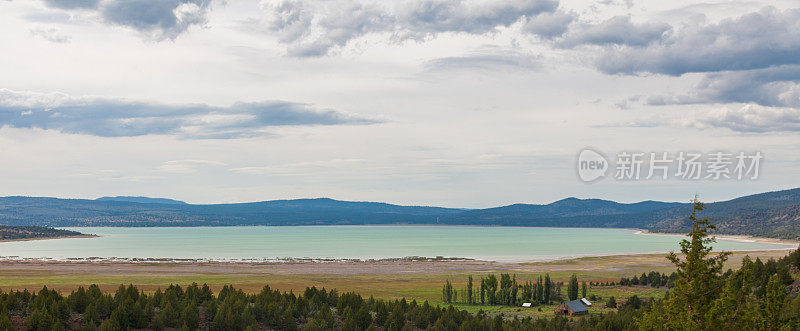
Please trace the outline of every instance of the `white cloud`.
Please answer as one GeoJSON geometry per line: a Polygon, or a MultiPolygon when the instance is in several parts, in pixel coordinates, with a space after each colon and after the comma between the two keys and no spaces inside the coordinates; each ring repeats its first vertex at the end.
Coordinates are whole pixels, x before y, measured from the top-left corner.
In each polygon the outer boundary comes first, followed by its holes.
{"type": "Polygon", "coordinates": [[[785,108],[765,107],[749,104],[741,107],[732,109],[725,107],[700,115],[695,122],[684,122],[685,125],[701,128],[726,128],[737,132],[750,133],[779,132],[800,132],[800,109],[792,108],[785,108]]]}
{"type": "Polygon", "coordinates": [[[187,160],[173,160],[165,162],[161,166],[156,167],[156,171],[165,173],[180,174],[185,174],[194,173],[198,172],[200,168],[212,166],[223,166],[227,164],[218,161],[208,160],[195,160],[189,159],[187,160]]]}
{"type": "Polygon", "coordinates": [[[602,72],[627,74],[646,73],[655,73],[671,75],[679,75],[692,72],[710,72],[730,70],[749,70],[789,64],[800,64],[800,9],[779,10],[773,7],[766,7],[758,11],[737,17],[725,19],[717,23],[711,23],[696,20],[674,28],[674,32],[666,35],[657,43],[606,48],[599,56],[597,66],[602,72]]]}
{"type": "Polygon", "coordinates": [[[654,105],[693,104],[726,103],[755,103],[763,106],[800,108],[800,65],[785,65],[753,70],[739,71],[728,71],[705,74],[703,78],[689,93],[673,95],[656,95],[648,98],[648,104],[654,105]]]}
{"type": "Polygon", "coordinates": [[[549,0],[509,0],[486,2],[459,0],[416,0],[399,2],[392,6],[376,1],[362,3],[353,0],[316,1],[308,0],[271,0],[263,2],[263,30],[278,34],[280,42],[286,44],[288,53],[294,56],[321,56],[346,45],[352,40],[370,34],[390,34],[393,41],[424,40],[445,33],[487,34],[501,27],[507,27],[526,18],[554,11],[558,5],[557,1],[549,0]]]}
{"type": "Polygon", "coordinates": [[[589,44],[594,45],[614,45],[637,46],[645,46],[660,41],[665,33],[671,29],[671,26],[665,23],[653,22],[636,23],[632,22],[630,15],[624,16],[616,16],[597,24],[577,23],[573,24],[568,31],[558,43],[562,47],[572,47],[589,44]]]}
{"type": "Polygon", "coordinates": [[[71,38],[70,36],[59,33],[58,29],[52,28],[36,27],[30,29],[31,36],[32,35],[54,43],[66,43],[70,42],[71,38]]]}

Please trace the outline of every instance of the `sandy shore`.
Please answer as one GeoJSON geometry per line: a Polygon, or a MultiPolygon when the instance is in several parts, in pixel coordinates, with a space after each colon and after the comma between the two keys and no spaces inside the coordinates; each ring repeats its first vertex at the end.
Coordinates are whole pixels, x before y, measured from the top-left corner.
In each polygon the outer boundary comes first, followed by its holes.
{"type": "MultiPolygon", "coordinates": [[[[174,274],[270,274],[285,275],[308,274],[348,275],[365,274],[387,275],[434,274],[460,272],[492,272],[513,270],[522,272],[542,270],[558,271],[575,270],[614,270],[627,265],[651,265],[655,267],[673,267],[665,258],[666,253],[643,253],[637,254],[587,256],[554,260],[545,260],[522,262],[503,262],[472,260],[414,260],[371,260],[367,261],[343,260],[329,262],[307,261],[259,262],[234,262],[178,260],[174,261],[142,261],[134,262],[101,260],[95,261],[63,261],[32,259],[12,259],[0,260],[0,272],[8,269],[35,271],[44,271],[55,274],[68,273],[103,275],[135,273],[155,274],[164,276],[174,274]]],[[[786,255],[789,250],[734,251],[731,261],[735,262],[746,255],[764,258],[778,258],[786,255]]]]}
{"type": "MultiPolygon", "coordinates": [[[[712,234],[711,237],[714,237],[719,240],[725,240],[745,242],[768,243],[777,244],[792,245],[795,249],[800,245],[800,241],[784,239],[757,237],[746,235],[728,235],[712,234]]],[[[645,235],[668,235],[672,236],[676,235],[681,236],[686,236],[686,233],[659,233],[649,232],[648,230],[640,229],[635,229],[637,230],[636,234],[645,235]]],[[[786,250],[783,248],[776,248],[773,250],[786,250]]]]}

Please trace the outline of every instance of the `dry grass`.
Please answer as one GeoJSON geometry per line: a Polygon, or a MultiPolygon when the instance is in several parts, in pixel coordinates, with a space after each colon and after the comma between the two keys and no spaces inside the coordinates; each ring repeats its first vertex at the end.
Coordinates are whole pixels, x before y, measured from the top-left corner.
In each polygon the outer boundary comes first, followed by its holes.
{"type": "MultiPolygon", "coordinates": [[[[374,296],[378,298],[404,298],[438,302],[442,285],[446,279],[453,281],[457,290],[466,285],[468,274],[478,278],[489,273],[515,273],[519,282],[535,279],[548,272],[555,281],[566,282],[572,273],[576,273],[581,281],[592,282],[618,281],[620,277],[628,277],[651,271],[670,272],[674,270],[662,254],[648,254],[581,258],[568,260],[514,264],[449,262],[436,264],[424,262],[397,264],[377,264],[363,263],[321,266],[310,264],[220,264],[208,263],[170,264],[156,263],[140,264],[122,263],[0,262],[0,288],[4,290],[13,289],[39,290],[43,285],[68,293],[79,286],[98,284],[105,291],[114,291],[121,284],[134,284],[149,292],[173,284],[187,285],[194,282],[201,284],[206,283],[216,290],[228,283],[249,292],[258,292],[266,283],[276,289],[301,291],[308,286],[335,288],[341,292],[354,291],[366,296],[374,296]]],[[[662,290],[645,287],[629,288],[600,287],[589,291],[605,298],[609,296],[626,297],[635,294],[646,297],[664,295],[662,290]]],[[[736,268],[745,254],[765,258],[785,256],[786,251],[764,251],[766,252],[733,253],[729,263],[730,268],[736,268]]]]}

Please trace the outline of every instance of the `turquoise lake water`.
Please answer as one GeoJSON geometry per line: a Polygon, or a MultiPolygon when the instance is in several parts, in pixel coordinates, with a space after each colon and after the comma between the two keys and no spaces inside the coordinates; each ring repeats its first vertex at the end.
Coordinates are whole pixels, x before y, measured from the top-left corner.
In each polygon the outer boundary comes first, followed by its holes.
{"type": "MultiPolygon", "coordinates": [[[[299,258],[370,259],[393,258],[412,256],[434,257],[438,256],[500,261],[526,261],[580,256],[664,252],[678,249],[678,242],[685,236],[657,235],[642,235],[628,229],[496,227],[413,226],[290,226],[286,227],[173,227],[151,228],[69,228],[83,233],[96,234],[101,237],[7,242],[0,243],[0,257],[45,258],[61,260],[72,258],[159,258],[229,260],[299,258]]],[[[794,248],[788,245],[727,240],[719,240],[713,247],[724,250],[757,250],[794,248]]]]}

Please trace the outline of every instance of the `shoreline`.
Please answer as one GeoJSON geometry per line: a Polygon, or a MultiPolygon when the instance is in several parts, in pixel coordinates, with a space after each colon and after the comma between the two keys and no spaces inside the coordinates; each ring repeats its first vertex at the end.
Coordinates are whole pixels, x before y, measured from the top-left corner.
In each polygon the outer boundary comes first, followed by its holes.
{"type": "Polygon", "coordinates": [[[82,234],[80,235],[61,236],[51,237],[41,237],[29,238],[7,239],[0,239],[0,243],[5,242],[13,242],[30,241],[43,240],[60,239],[83,238],[95,238],[100,236],[92,234],[82,234]]]}
{"type": "MultiPolygon", "coordinates": [[[[172,267],[189,268],[200,267],[218,271],[231,268],[258,268],[263,267],[285,269],[303,269],[303,274],[339,273],[340,268],[348,269],[348,273],[384,273],[383,268],[401,268],[410,273],[429,273],[432,268],[452,271],[470,269],[477,267],[485,267],[489,270],[514,270],[521,271],[532,267],[543,268],[554,265],[573,266],[585,264],[593,265],[597,260],[607,260],[636,264],[638,260],[658,260],[668,265],[664,257],[667,253],[630,253],[626,254],[575,256],[553,259],[517,261],[496,261],[452,258],[434,259],[403,259],[405,258],[364,260],[348,259],[321,259],[243,260],[174,259],[101,259],[97,258],[81,259],[67,259],[63,260],[34,258],[15,258],[7,256],[0,256],[0,272],[10,267],[19,266],[60,266],[87,267],[114,266],[135,268],[162,267],[172,267]]],[[[778,250],[750,250],[748,251],[731,251],[735,256],[756,255],[782,256],[786,255],[778,250]]]]}
{"type": "MultiPolygon", "coordinates": [[[[716,234],[710,234],[709,236],[717,239],[733,241],[744,242],[778,244],[800,246],[800,241],[795,240],[763,237],[759,237],[748,235],[738,235],[716,234]]],[[[676,235],[685,237],[686,233],[661,233],[651,232],[645,229],[634,229],[638,232],[634,234],[643,235],[663,235],[672,236],[676,235]]],[[[766,249],[769,250],[784,250],[781,248],[776,248],[774,249],[766,249]]]]}
{"type": "MultiPolygon", "coordinates": [[[[545,263],[560,263],[585,259],[640,257],[656,255],[666,255],[670,251],[658,252],[620,253],[574,255],[551,258],[545,258],[514,260],[493,260],[459,257],[435,257],[413,256],[390,258],[372,258],[368,259],[346,258],[310,258],[306,257],[294,258],[289,257],[279,258],[252,258],[230,259],[206,258],[179,258],[103,257],[65,258],[0,256],[0,264],[29,263],[41,262],[48,263],[83,264],[170,264],[181,265],[204,264],[235,265],[281,265],[304,264],[326,265],[347,264],[372,265],[383,264],[414,264],[419,265],[444,263],[449,264],[470,264],[523,265],[545,263]]],[[[783,251],[787,253],[799,248],[791,247],[771,248],[726,250],[733,253],[761,253],[783,251]]],[[[640,233],[646,236],[653,233],[640,233]]],[[[718,249],[711,252],[720,252],[718,249]]]]}

